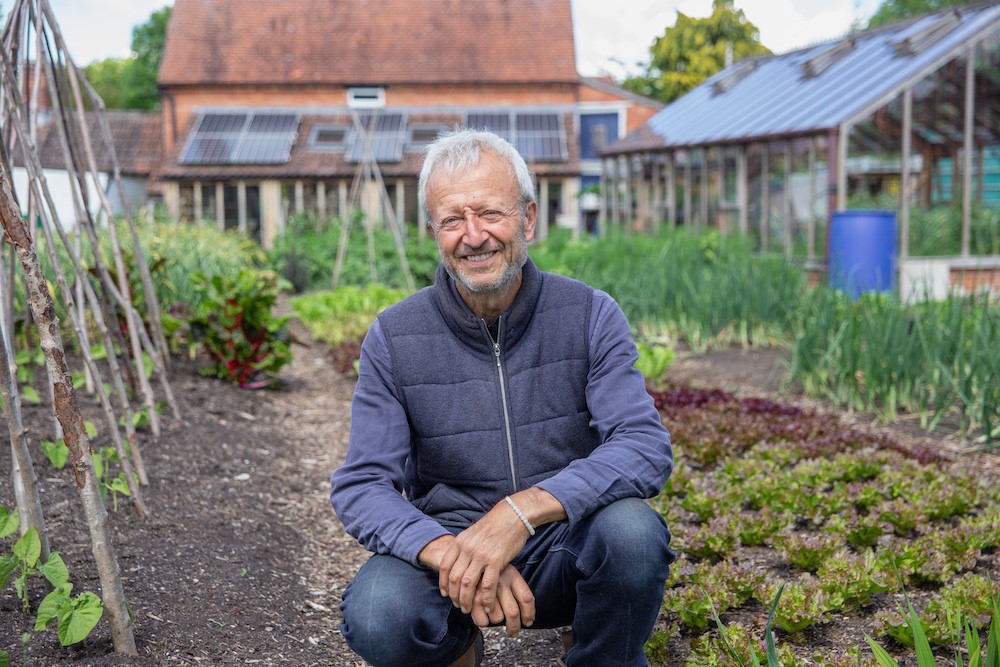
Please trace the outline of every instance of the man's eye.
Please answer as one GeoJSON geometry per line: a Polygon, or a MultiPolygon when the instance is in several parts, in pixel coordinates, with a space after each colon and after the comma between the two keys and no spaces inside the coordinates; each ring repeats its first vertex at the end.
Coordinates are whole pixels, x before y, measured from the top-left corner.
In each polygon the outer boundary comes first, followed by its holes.
{"type": "Polygon", "coordinates": [[[482,213],[480,217],[485,220],[492,222],[501,219],[503,216],[501,212],[496,210],[487,210],[482,213]]]}

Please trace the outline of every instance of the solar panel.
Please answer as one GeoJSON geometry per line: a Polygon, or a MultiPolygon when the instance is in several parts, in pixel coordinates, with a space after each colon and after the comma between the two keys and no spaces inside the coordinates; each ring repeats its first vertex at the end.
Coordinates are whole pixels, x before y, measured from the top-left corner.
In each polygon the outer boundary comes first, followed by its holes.
{"type": "Polygon", "coordinates": [[[510,124],[510,112],[477,112],[467,114],[466,121],[466,127],[470,129],[483,130],[490,131],[507,140],[511,140],[510,124]]]}
{"type": "Polygon", "coordinates": [[[378,114],[359,114],[360,131],[356,128],[352,135],[346,154],[347,162],[356,163],[361,161],[365,155],[366,141],[370,144],[369,148],[371,157],[375,162],[401,162],[407,133],[405,120],[402,113],[380,113],[378,114]]]}
{"type": "Polygon", "coordinates": [[[294,142],[300,118],[294,114],[239,112],[207,112],[200,116],[181,154],[180,164],[282,164],[287,162],[294,142]]]}
{"type": "Polygon", "coordinates": [[[474,112],[466,114],[466,128],[488,130],[511,142],[527,162],[561,162],[567,159],[567,141],[562,117],[560,113],[544,112],[516,112],[512,110],[474,112]]]}

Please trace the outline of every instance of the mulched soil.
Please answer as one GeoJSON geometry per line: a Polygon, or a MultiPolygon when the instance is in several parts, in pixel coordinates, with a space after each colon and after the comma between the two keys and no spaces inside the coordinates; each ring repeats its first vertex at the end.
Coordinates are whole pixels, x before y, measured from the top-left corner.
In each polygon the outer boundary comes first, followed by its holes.
{"type": "MultiPolygon", "coordinates": [[[[177,361],[170,380],[182,412],[180,420],[164,414],[165,430],[158,439],[142,432],[143,452],[151,483],[142,489],[152,516],[140,520],[127,502],[109,517],[126,593],[134,615],[138,657],[115,656],[106,622],[102,621],[85,643],[69,648],[61,647],[53,630],[32,634],[25,653],[28,665],[240,665],[351,666],[364,664],[347,648],[338,630],[340,593],[368,554],[344,532],[328,503],[329,474],[343,459],[347,441],[353,380],[338,373],[323,346],[307,342],[294,348],[294,363],[281,373],[281,389],[249,391],[197,375],[194,362],[177,361]]],[[[75,591],[101,592],[77,495],[67,471],[55,471],[39,451],[35,459],[52,546],[66,560],[75,591]]],[[[675,380],[735,390],[742,394],[778,396],[778,354],[735,350],[678,360],[670,371],[675,380]]],[[[526,631],[511,640],[499,628],[487,631],[487,665],[502,667],[553,665],[562,651],[557,631],[526,631]]],[[[10,586],[0,592],[0,648],[12,654],[12,664],[22,664],[21,634],[31,631],[32,619],[23,614],[10,586]]],[[[930,437],[904,423],[901,427],[883,427],[908,442],[931,442],[958,457],[972,457],[961,442],[950,436],[930,437]]],[[[33,443],[52,436],[45,407],[25,408],[33,443]]],[[[10,476],[0,475],[0,505],[13,506],[10,476]]],[[[997,471],[997,456],[977,455],[978,469],[997,471]]],[[[85,396],[80,403],[88,418],[100,424],[95,404],[85,396]]],[[[46,592],[39,578],[30,587],[34,606],[46,592]]],[[[10,447],[0,447],[0,470],[10,470],[10,447]]],[[[847,418],[863,423],[869,418],[856,414],[847,418]]],[[[680,647],[675,665],[684,660],[680,647]]]]}

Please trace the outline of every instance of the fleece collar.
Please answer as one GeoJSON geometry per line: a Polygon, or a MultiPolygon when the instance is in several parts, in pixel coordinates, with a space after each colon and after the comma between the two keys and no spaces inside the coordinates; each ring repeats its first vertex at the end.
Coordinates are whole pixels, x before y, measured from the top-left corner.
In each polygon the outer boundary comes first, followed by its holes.
{"type": "MultiPolygon", "coordinates": [[[[449,328],[460,341],[476,350],[493,355],[492,348],[484,333],[482,319],[471,312],[460,296],[454,282],[442,263],[438,265],[433,293],[434,304],[449,328]]],[[[516,345],[526,329],[532,317],[540,295],[544,275],[528,258],[522,270],[522,279],[520,288],[512,303],[500,316],[503,329],[501,337],[502,347],[506,350],[516,345]]]]}

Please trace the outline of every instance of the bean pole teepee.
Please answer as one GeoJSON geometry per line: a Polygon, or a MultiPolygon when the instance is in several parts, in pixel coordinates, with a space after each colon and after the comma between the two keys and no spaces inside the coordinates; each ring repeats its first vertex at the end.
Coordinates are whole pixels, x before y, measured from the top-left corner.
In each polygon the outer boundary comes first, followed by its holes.
{"type": "Polygon", "coordinates": [[[415,284],[406,254],[403,236],[403,225],[400,212],[396,211],[391,201],[376,158],[373,145],[377,131],[380,109],[374,108],[363,116],[356,109],[352,109],[352,118],[355,131],[362,148],[360,158],[351,187],[347,210],[343,217],[332,283],[334,290],[338,287],[343,269],[355,210],[363,211],[366,233],[370,278],[373,283],[378,281],[374,235],[379,209],[384,212],[387,224],[394,237],[397,254],[407,287],[414,292],[415,284]],[[365,205],[362,200],[371,193],[374,186],[378,201],[377,205],[370,201],[365,205]]]}
{"type": "Polygon", "coordinates": [[[145,370],[144,358],[150,359],[163,395],[175,418],[181,417],[166,374],[169,355],[155,291],[127,200],[122,195],[121,228],[129,231],[131,265],[126,262],[113,207],[100,180],[94,147],[96,143],[113,164],[111,177],[121,194],[125,191],[103,103],[71,59],[48,0],[16,0],[0,38],[0,218],[8,251],[0,254],[0,392],[11,437],[14,485],[22,532],[34,526],[43,544],[42,561],[48,558],[50,539],[46,532],[30,452],[29,436],[21,419],[15,359],[16,266],[20,266],[27,303],[44,356],[57,436],[63,438],[88,527],[115,650],[120,653],[137,653],[104,505],[91,458],[91,443],[79,409],[52,289],[69,321],[77,352],[95,391],[138,516],[149,515],[139,487],[148,483],[135,428],[135,416],[126,381],[141,398],[154,438],[161,434],[155,396],[145,370]],[[56,134],[71,188],[75,220],[61,220],[37,152],[38,133],[46,122],[56,134]],[[17,197],[9,181],[13,157],[19,156],[27,176],[28,188],[17,197]],[[133,301],[129,276],[138,273],[146,318],[139,313],[133,301]],[[107,353],[103,370],[91,345],[94,336],[107,353]],[[50,279],[43,274],[37,252],[43,247],[52,273],[50,279]],[[109,241],[101,247],[97,224],[103,224],[109,241]],[[113,270],[104,263],[105,252],[112,256],[113,270]],[[105,373],[110,383],[111,397],[105,389],[105,373]]]}

